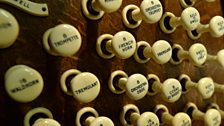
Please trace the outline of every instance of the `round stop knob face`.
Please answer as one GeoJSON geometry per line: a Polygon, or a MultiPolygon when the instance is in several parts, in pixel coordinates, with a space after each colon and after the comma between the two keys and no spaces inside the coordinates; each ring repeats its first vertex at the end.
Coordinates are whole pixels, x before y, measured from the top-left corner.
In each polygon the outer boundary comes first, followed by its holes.
{"type": "Polygon", "coordinates": [[[39,119],[37,120],[36,120],[34,124],[31,126],[61,126],[58,122],[52,119],[39,119]]]}
{"type": "Polygon", "coordinates": [[[103,11],[108,12],[108,13],[113,12],[119,9],[122,3],[122,0],[96,0],[99,4],[99,5],[101,9],[102,7],[103,11]]]}
{"type": "Polygon", "coordinates": [[[21,102],[30,102],[37,98],[41,93],[43,89],[44,83],[43,84],[43,79],[39,72],[34,69],[24,65],[16,65],[7,70],[7,71],[5,75],[5,88],[9,96],[16,101],[21,102]]]}
{"type": "Polygon", "coordinates": [[[189,50],[189,54],[191,59],[192,59],[195,64],[195,65],[200,66],[204,64],[207,58],[207,51],[204,45],[203,45],[199,43],[195,43],[197,44],[192,45],[189,50]]]}
{"type": "Polygon", "coordinates": [[[168,62],[170,59],[172,55],[172,48],[168,42],[164,40],[160,40],[156,42],[155,42],[152,47],[152,52],[156,62],[160,63],[158,64],[163,64],[168,62]]]}
{"type": "Polygon", "coordinates": [[[64,56],[71,56],[73,55],[80,49],[81,45],[81,36],[79,32],[74,26],[67,24],[61,24],[53,28],[52,29],[52,30],[49,37],[49,44],[52,49],[58,54],[64,56]]]}
{"type": "Polygon", "coordinates": [[[13,15],[7,11],[2,9],[0,9],[0,48],[5,48],[11,46],[16,40],[19,34],[19,26],[17,21],[13,15]]]}
{"type": "Polygon", "coordinates": [[[158,0],[143,0],[140,6],[140,9],[143,17],[147,23],[155,23],[159,21],[162,16],[163,10],[161,2],[158,0]]]}
{"type": "Polygon", "coordinates": [[[111,121],[112,120],[106,117],[98,117],[89,125],[92,126],[114,126],[113,122],[111,121]]]}
{"type": "Polygon", "coordinates": [[[213,94],[215,90],[214,87],[214,83],[212,79],[208,77],[207,77],[200,79],[198,83],[198,90],[204,99],[210,98],[213,94]]]}
{"type": "Polygon", "coordinates": [[[159,126],[160,122],[159,124],[159,119],[158,118],[154,113],[150,112],[145,112],[142,114],[141,115],[137,122],[137,126],[159,126]]]}
{"type": "Polygon", "coordinates": [[[210,109],[206,111],[208,112],[205,113],[205,118],[204,119],[206,120],[204,120],[207,126],[219,126],[221,123],[221,116],[218,110],[214,109],[210,109]]]}
{"type": "Polygon", "coordinates": [[[194,8],[193,7],[189,7],[185,9],[184,10],[181,15],[181,18],[183,23],[182,25],[188,30],[195,30],[200,23],[200,15],[198,11],[194,8]]]}
{"type": "Polygon", "coordinates": [[[162,85],[162,92],[161,92],[164,99],[165,100],[168,102],[173,102],[177,101],[180,97],[182,92],[181,93],[182,89],[180,82],[178,80],[171,78],[166,80],[165,80],[162,85]]]}
{"type": "Polygon", "coordinates": [[[93,101],[98,95],[100,91],[100,83],[98,79],[94,74],[88,72],[84,72],[75,76],[71,81],[71,87],[73,94],[74,98],[83,103],[87,103],[93,101]]]}
{"type": "Polygon", "coordinates": [[[224,49],[222,50],[220,50],[217,55],[217,59],[219,64],[223,67],[224,67],[224,49]]]}
{"type": "Polygon", "coordinates": [[[148,81],[145,76],[144,76],[140,74],[134,74],[130,76],[127,81],[126,88],[126,93],[131,99],[138,100],[142,98],[147,94],[148,90],[148,81]]]}
{"type": "Polygon", "coordinates": [[[173,119],[172,121],[172,125],[175,126],[191,126],[191,118],[186,114],[181,112],[177,114],[176,114],[173,119]]]}
{"type": "Polygon", "coordinates": [[[211,19],[209,24],[210,26],[211,33],[216,37],[221,37],[224,33],[224,18],[220,16],[216,16],[211,19]]]}
{"type": "Polygon", "coordinates": [[[131,33],[124,31],[119,31],[121,32],[116,33],[113,38],[112,41],[112,45],[114,52],[116,55],[118,57],[122,59],[126,59],[132,56],[134,53],[136,49],[136,41],[134,37],[131,33]]]}

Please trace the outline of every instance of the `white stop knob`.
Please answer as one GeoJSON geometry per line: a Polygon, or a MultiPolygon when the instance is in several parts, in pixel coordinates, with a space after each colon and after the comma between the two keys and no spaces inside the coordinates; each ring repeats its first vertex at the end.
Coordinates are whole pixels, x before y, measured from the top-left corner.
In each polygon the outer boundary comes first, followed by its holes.
{"type": "Polygon", "coordinates": [[[85,107],[81,109],[77,112],[76,119],[76,125],[79,126],[114,126],[114,124],[111,119],[107,118],[109,117],[101,116],[99,118],[98,112],[93,108],[89,107],[85,107]],[[91,113],[93,115],[87,116],[86,118],[82,118],[84,117],[83,115],[87,113],[91,113]],[[83,119],[85,120],[80,120],[83,119]],[[82,122],[84,123],[81,123],[82,122]]]}
{"type": "Polygon", "coordinates": [[[94,74],[87,72],[81,72],[75,69],[70,69],[63,73],[63,74],[61,77],[61,87],[64,92],[69,95],[71,95],[80,102],[83,103],[88,103],[94,100],[99,95],[100,89],[100,83],[98,79],[94,74]],[[74,76],[70,82],[71,91],[67,89],[66,83],[66,79],[70,76],[74,75],[72,76],[74,76]]]}
{"type": "Polygon", "coordinates": [[[82,0],[82,10],[85,16],[90,19],[93,20],[97,20],[101,18],[103,17],[101,16],[103,16],[105,12],[109,13],[117,11],[120,7],[122,3],[122,0],[82,0]]]}
{"type": "Polygon", "coordinates": [[[126,31],[120,31],[113,36],[109,34],[105,34],[100,36],[97,40],[96,47],[97,53],[102,57],[106,59],[107,59],[111,58],[115,56],[121,59],[126,59],[131,57],[134,53],[136,49],[136,41],[133,35],[130,33],[126,31]],[[105,49],[102,48],[102,46],[105,46],[105,49]],[[107,40],[106,42],[104,41],[107,40]]]}
{"type": "Polygon", "coordinates": [[[162,17],[160,21],[160,26],[162,31],[166,33],[171,33],[175,31],[176,27],[180,26],[180,25],[184,27],[186,31],[187,30],[195,30],[198,26],[200,23],[200,15],[198,11],[194,8],[193,7],[189,7],[185,9],[184,8],[183,12],[182,12],[180,17],[176,17],[173,13],[169,12],[166,12],[162,17]]]}
{"type": "Polygon", "coordinates": [[[0,48],[6,48],[12,45],[16,40],[19,34],[19,25],[16,19],[12,14],[7,11],[3,9],[0,9],[0,48]]]}
{"type": "Polygon", "coordinates": [[[146,21],[148,23],[155,23],[159,21],[162,16],[163,10],[161,2],[158,0],[143,0],[140,6],[141,7],[139,7],[135,5],[128,5],[123,9],[122,14],[122,18],[124,23],[126,27],[131,28],[136,28],[141,24],[142,20],[146,21]],[[130,13],[128,12],[131,11],[130,13]]]}
{"type": "Polygon", "coordinates": [[[111,75],[108,83],[109,85],[110,90],[114,93],[119,94],[126,92],[126,93],[131,99],[136,100],[142,99],[147,93],[148,91],[148,82],[145,76],[144,76],[140,74],[134,74],[129,77],[127,75],[125,72],[118,70],[116,71],[114,71],[111,75]],[[114,79],[119,76],[121,76],[118,81],[118,85],[117,83],[119,89],[115,88],[115,86],[114,79]]]}
{"type": "Polygon", "coordinates": [[[136,50],[134,56],[135,60],[140,63],[145,63],[151,59],[149,58],[153,58],[154,59],[156,63],[160,64],[164,64],[168,62],[170,59],[172,55],[172,48],[170,44],[167,41],[163,40],[157,40],[152,46],[152,48],[147,42],[143,41],[137,42],[137,45],[136,50]]]}
{"type": "Polygon", "coordinates": [[[57,121],[53,119],[53,115],[52,115],[51,111],[46,108],[42,107],[38,107],[36,108],[35,108],[31,110],[25,115],[24,120],[24,126],[32,126],[30,125],[35,126],[61,126],[57,121]],[[43,114],[47,116],[48,117],[38,117],[34,122],[34,124],[30,124],[31,118],[35,116],[33,115],[37,115],[35,114],[43,114]]]}
{"type": "Polygon", "coordinates": [[[148,95],[155,95],[159,93],[160,93],[163,99],[168,102],[176,102],[180,97],[182,93],[182,87],[179,81],[173,78],[166,79],[163,83],[161,83],[159,78],[157,78],[159,77],[153,74],[149,74],[147,79],[148,79],[149,84],[150,86],[148,91],[148,95]]]}
{"type": "Polygon", "coordinates": [[[71,56],[75,54],[80,49],[82,40],[81,41],[81,36],[79,32],[74,26],[67,24],[62,24],[58,25],[53,28],[48,29],[44,34],[43,37],[43,43],[45,50],[49,53],[53,55],[60,56],[71,56]]]}
{"type": "Polygon", "coordinates": [[[40,95],[43,89],[44,84],[43,79],[40,73],[34,69],[25,65],[15,65],[6,71],[5,78],[5,87],[6,91],[10,97],[16,101],[20,102],[24,102],[24,103],[33,101],[34,100],[40,95]]]}

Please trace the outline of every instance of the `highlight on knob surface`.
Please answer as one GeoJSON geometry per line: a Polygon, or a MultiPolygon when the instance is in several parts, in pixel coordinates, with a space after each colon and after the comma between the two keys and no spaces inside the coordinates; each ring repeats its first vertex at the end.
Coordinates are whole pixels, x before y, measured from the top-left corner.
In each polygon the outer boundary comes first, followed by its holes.
{"type": "Polygon", "coordinates": [[[186,30],[195,30],[198,26],[200,23],[200,15],[196,8],[191,7],[187,7],[189,8],[184,9],[180,17],[176,17],[173,13],[169,12],[165,12],[160,21],[160,27],[163,32],[168,34],[173,33],[176,29],[176,27],[181,26],[186,30]]]}
{"type": "Polygon", "coordinates": [[[129,28],[137,28],[141,23],[143,19],[146,22],[151,24],[154,23],[158,22],[162,16],[163,10],[163,8],[161,2],[158,0],[143,0],[141,3],[140,7],[137,6],[132,4],[125,7],[124,8],[122,12],[122,17],[124,25],[129,28]]]}
{"type": "Polygon", "coordinates": [[[82,11],[84,15],[88,18],[92,20],[97,20],[101,18],[102,18],[102,16],[106,13],[111,13],[117,11],[120,7],[122,3],[122,0],[82,0],[82,11]]]}

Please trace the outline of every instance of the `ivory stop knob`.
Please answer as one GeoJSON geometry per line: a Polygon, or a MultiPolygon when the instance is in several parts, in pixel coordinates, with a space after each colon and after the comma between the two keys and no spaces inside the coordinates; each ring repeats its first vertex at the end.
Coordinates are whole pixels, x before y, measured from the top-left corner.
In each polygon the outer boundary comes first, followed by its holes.
{"type": "Polygon", "coordinates": [[[155,62],[159,64],[163,64],[167,63],[170,59],[172,55],[172,48],[170,44],[167,41],[163,40],[157,40],[152,46],[152,48],[147,42],[143,41],[137,42],[137,45],[136,50],[134,56],[135,60],[140,63],[145,63],[151,59],[149,58],[153,58],[155,62]]]}
{"type": "Polygon", "coordinates": [[[184,111],[191,117],[192,117],[193,120],[203,120],[206,126],[219,126],[221,123],[221,116],[218,110],[214,109],[210,109],[208,110],[204,113],[199,110],[198,110],[197,106],[193,103],[188,103],[185,108],[184,111]]]}
{"type": "Polygon", "coordinates": [[[82,0],[82,10],[85,16],[90,19],[93,20],[97,20],[101,18],[102,18],[102,17],[106,11],[107,14],[108,13],[114,12],[118,10],[120,7],[122,3],[122,0],[82,0]]]}
{"type": "Polygon", "coordinates": [[[160,119],[161,123],[160,121],[161,125],[166,124],[173,126],[191,126],[191,120],[190,118],[186,113],[180,112],[174,115],[174,116],[170,114],[168,108],[165,106],[161,104],[158,105],[157,104],[154,111],[160,119]]]}
{"type": "Polygon", "coordinates": [[[158,0],[143,0],[141,3],[140,7],[137,6],[132,4],[130,5],[128,5],[123,9],[122,14],[123,23],[124,23],[126,27],[131,28],[136,28],[141,24],[142,20],[146,21],[148,23],[155,23],[159,21],[162,16],[163,10],[161,2],[158,0]]]}
{"type": "Polygon", "coordinates": [[[179,64],[184,60],[188,60],[194,64],[196,66],[200,67],[206,62],[207,56],[207,50],[204,45],[203,45],[200,43],[196,43],[192,45],[189,49],[189,51],[184,50],[179,44],[174,44],[172,48],[172,56],[170,62],[174,64],[179,64]]]}
{"type": "Polygon", "coordinates": [[[207,57],[206,61],[214,61],[218,63],[223,69],[224,67],[224,49],[220,49],[222,50],[218,51],[217,55],[212,55],[208,54],[207,57]]]}
{"type": "Polygon", "coordinates": [[[120,31],[113,36],[109,34],[104,34],[99,37],[98,37],[96,45],[96,50],[97,52],[102,58],[109,59],[115,56],[121,59],[125,59],[129,58],[133,55],[134,55],[136,48],[136,41],[133,35],[130,33],[126,31],[120,31]],[[104,47],[106,48],[103,48],[104,47]]]}
{"type": "Polygon", "coordinates": [[[173,33],[176,29],[176,27],[181,26],[183,26],[185,30],[195,30],[198,26],[200,23],[200,15],[198,11],[194,8],[193,7],[189,7],[185,9],[184,9],[180,17],[176,17],[173,13],[169,12],[165,12],[165,13],[162,17],[160,21],[160,27],[162,31],[168,34],[173,33]]]}
{"type": "Polygon", "coordinates": [[[159,120],[157,116],[152,112],[145,112],[141,114],[140,114],[139,110],[137,106],[133,104],[129,104],[125,105],[122,109],[120,116],[120,120],[123,126],[149,126],[147,125],[159,126],[159,120]],[[128,120],[125,119],[129,118],[128,119],[128,120]],[[127,114],[130,113],[132,114],[127,114]],[[131,121],[128,121],[129,120],[131,121]]]}
{"type": "Polygon", "coordinates": [[[185,89],[187,90],[182,92],[185,92],[191,88],[196,88],[197,90],[203,98],[203,99],[207,99],[211,97],[212,97],[213,93],[214,95],[215,89],[215,88],[213,80],[209,77],[205,77],[201,78],[198,82],[195,82],[191,81],[190,77],[188,75],[184,74],[182,74],[181,76],[180,74],[179,80],[181,83],[183,88],[181,89],[185,89]]]}
{"type": "Polygon", "coordinates": [[[223,36],[224,32],[224,18],[221,16],[215,16],[210,20],[209,24],[204,24],[206,25],[200,24],[195,30],[191,31],[188,31],[188,34],[191,39],[198,39],[201,35],[202,33],[209,32],[212,36],[217,38],[223,36]]]}
{"type": "Polygon", "coordinates": [[[93,74],[89,72],[81,72],[75,69],[71,69],[66,71],[65,71],[61,77],[61,88],[63,92],[69,95],[71,95],[77,100],[82,103],[88,103],[94,100],[99,95],[100,89],[100,83],[97,77],[93,74]],[[66,81],[70,75],[71,77],[73,74],[73,77],[69,83],[71,88],[69,91],[66,85],[66,81]]]}
{"type": "Polygon", "coordinates": [[[113,72],[112,72],[110,76],[108,84],[111,91],[116,94],[121,94],[125,92],[126,92],[127,96],[132,99],[135,100],[139,100],[141,99],[147,94],[148,90],[148,82],[146,78],[146,77],[141,74],[137,73],[132,75],[128,77],[128,76],[124,71],[118,70],[113,72]],[[116,83],[115,78],[118,77],[120,78],[117,80],[117,84],[116,85],[115,81],[116,83]]]}
{"type": "Polygon", "coordinates": [[[24,120],[24,126],[61,126],[57,121],[53,119],[53,116],[50,110],[46,108],[42,107],[38,107],[36,108],[35,108],[31,110],[25,115],[24,120]],[[33,117],[38,114],[43,114],[47,117],[39,117],[35,120],[33,124],[30,124],[31,120],[36,118],[33,117]]]}
{"type": "Polygon", "coordinates": [[[173,78],[166,79],[163,83],[161,83],[159,78],[157,78],[159,77],[153,74],[149,74],[147,78],[150,86],[149,85],[148,95],[155,95],[159,93],[160,93],[163,99],[168,102],[176,102],[180,97],[182,92],[182,88],[180,82],[177,80],[173,78]]]}
{"type": "Polygon", "coordinates": [[[40,73],[34,69],[28,66],[24,65],[15,65],[8,69],[5,74],[5,88],[7,93],[12,99],[16,101],[25,103],[30,102],[36,99],[41,93],[43,89],[44,85],[43,79],[40,73]]]}
{"type": "Polygon", "coordinates": [[[89,107],[85,107],[81,109],[77,112],[76,117],[76,125],[79,126],[114,126],[114,124],[110,118],[103,116],[99,116],[98,112],[93,108],[89,107]],[[83,115],[87,114],[88,113],[90,114],[91,112],[91,115],[85,116],[83,115]]]}
{"type": "Polygon", "coordinates": [[[50,54],[57,56],[71,56],[78,52],[81,46],[82,40],[81,41],[81,36],[78,30],[73,26],[69,24],[61,24],[49,29],[44,33],[43,38],[43,44],[46,51],[50,54]]]}
{"type": "Polygon", "coordinates": [[[16,40],[19,34],[19,25],[15,17],[9,12],[3,9],[0,9],[0,48],[6,48],[12,45],[16,40]]]}

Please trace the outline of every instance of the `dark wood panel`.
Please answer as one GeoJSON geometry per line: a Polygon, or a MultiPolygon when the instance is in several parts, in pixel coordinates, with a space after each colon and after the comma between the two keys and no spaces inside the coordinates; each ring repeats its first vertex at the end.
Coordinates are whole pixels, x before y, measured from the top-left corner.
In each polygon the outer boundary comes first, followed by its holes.
{"type": "MultiPolygon", "coordinates": [[[[20,32],[19,37],[13,46],[0,50],[0,102],[0,124],[10,126],[23,126],[23,116],[32,108],[42,106],[48,108],[53,112],[55,119],[59,121],[63,126],[74,126],[75,122],[76,112],[81,108],[87,106],[93,107],[102,115],[110,117],[114,122],[116,126],[121,126],[119,119],[120,110],[125,105],[129,103],[137,104],[142,112],[147,111],[152,111],[156,104],[164,104],[169,108],[171,113],[174,114],[182,110],[185,104],[190,101],[196,103],[201,110],[205,110],[206,105],[211,102],[215,102],[219,105],[221,109],[224,109],[223,99],[222,98],[223,94],[218,93],[208,100],[204,100],[193,90],[188,93],[183,95],[176,103],[172,104],[163,101],[159,95],[153,96],[148,96],[138,101],[133,101],[124,94],[120,95],[113,94],[108,88],[107,82],[111,72],[115,70],[124,70],[129,75],[136,73],[141,73],[145,75],[152,73],[158,75],[161,81],[171,77],[176,77],[183,73],[187,74],[191,77],[193,81],[198,81],[201,77],[208,76],[212,77],[216,82],[224,84],[224,70],[213,63],[207,63],[204,67],[199,68],[190,63],[185,61],[179,65],[173,65],[169,63],[162,65],[158,65],[152,60],[144,64],[139,64],[132,58],[126,60],[122,60],[117,58],[106,60],[98,56],[95,50],[95,44],[98,36],[105,33],[114,34],[120,31],[125,30],[129,31],[135,36],[137,41],[144,40],[151,44],[160,39],[168,40],[172,44],[177,43],[187,49],[193,44],[197,42],[204,44],[210,54],[216,54],[219,50],[224,48],[224,37],[218,38],[213,38],[207,33],[203,34],[199,40],[191,40],[182,27],[178,27],[176,31],[172,34],[166,34],[161,31],[158,24],[148,24],[144,22],[136,29],[128,29],[124,27],[121,18],[122,9],[129,4],[135,4],[139,6],[141,1],[131,0],[124,0],[120,10],[110,14],[105,14],[103,18],[97,21],[89,20],[82,15],[81,8],[81,0],[39,0],[38,2],[47,2],[50,14],[48,17],[36,17],[18,10],[8,5],[0,3],[0,8],[4,8],[13,14],[17,19],[20,25],[20,32]],[[4,75],[7,69],[16,64],[24,64],[34,68],[42,74],[45,84],[44,89],[40,97],[30,103],[18,103],[10,99],[6,93],[4,87],[4,75]],[[101,89],[100,94],[97,99],[90,103],[86,104],[80,104],[73,98],[64,94],[60,88],[59,80],[63,72],[71,68],[75,68],[81,71],[86,71],[94,73],[100,79],[101,85],[101,89]],[[47,54],[43,48],[42,41],[42,35],[47,29],[61,23],[66,23],[74,25],[80,31],[82,38],[82,46],[78,53],[72,57],[58,57],[47,54]]],[[[223,15],[221,4],[224,4],[217,0],[212,3],[206,3],[202,1],[198,1],[195,6],[199,11],[201,15],[201,22],[206,23],[215,15],[223,15]]],[[[161,0],[164,7],[164,11],[172,11],[176,16],[180,15],[183,9],[177,0],[161,0]]],[[[202,125],[203,123],[199,121],[195,121],[193,125],[202,125]]]]}

